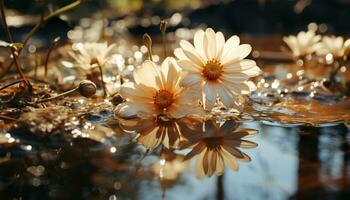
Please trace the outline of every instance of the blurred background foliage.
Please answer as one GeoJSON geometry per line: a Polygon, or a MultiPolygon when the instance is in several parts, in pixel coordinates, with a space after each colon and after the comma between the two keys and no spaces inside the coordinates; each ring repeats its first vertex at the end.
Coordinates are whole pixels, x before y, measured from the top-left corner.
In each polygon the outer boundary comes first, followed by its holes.
{"type": "MultiPolygon", "coordinates": [[[[225,32],[229,34],[244,34],[253,35],[290,34],[305,30],[310,23],[314,22],[322,26],[321,32],[326,34],[349,35],[350,33],[350,0],[82,0],[81,5],[74,10],[69,12],[55,21],[50,23],[48,26],[60,26],[63,31],[75,26],[82,17],[105,17],[111,20],[116,20],[132,16],[138,18],[141,23],[143,19],[149,19],[155,16],[161,19],[165,18],[169,18],[176,13],[180,13],[183,19],[187,19],[174,28],[185,27],[192,28],[200,26],[209,26],[225,32]]],[[[75,1],[73,0],[5,0],[6,7],[14,11],[14,16],[19,14],[39,16],[75,1]]],[[[144,32],[153,32],[158,33],[156,26],[143,26],[139,23],[130,28],[131,32],[138,35],[144,32]]],[[[33,24],[37,21],[33,20],[33,24]]]]}

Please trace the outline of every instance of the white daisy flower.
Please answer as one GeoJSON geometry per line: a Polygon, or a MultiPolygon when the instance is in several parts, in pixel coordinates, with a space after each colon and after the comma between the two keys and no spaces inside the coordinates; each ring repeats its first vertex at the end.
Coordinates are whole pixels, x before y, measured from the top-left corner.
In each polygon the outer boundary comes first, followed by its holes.
{"type": "Polygon", "coordinates": [[[345,45],[344,47],[345,41],[344,43],[344,38],[340,36],[339,37],[333,36],[324,36],[321,42],[317,44],[316,54],[319,56],[325,56],[328,54],[333,54],[331,55],[335,58],[338,58],[343,56],[345,51],[345,45]]]}
{"type": "Polygon", "coordinates": [[[184,40],[180,41],[181,48],[175,49],[174,53],[179,60],[178,63],[187,73],[182,83],[185,86],[193,86],[198,85],[201,87],[202,91],[203,104],[205,108],[211,108],[216,102],[218,96],[222,103],[228,108],[238,104],[237,97],[242,94],[248,94],[257,88],[254,83],[247,80],[251,77],[254,77],[260,74],[261,71],[254,61],[249,59],[243,59],[250,54],[252,47],[247,44],[240,44],[240,39],[236,36],[232,36],[225,43],[225,38],[221,32],[215,32],[209,27],[205,32],[202,30],[197,31],[194,36],[194,46],[189,42],[184,40]]]}
{"type": "Polygon", "coordinates": [[[287,37],[283,37],[283,41],[287,44],[291,51],[292,55],[296,58],[304,57],[315,52],[316,48],[316,44],[320,41],[321,37],[320,35],[316,35],[315,31],[311,30],[310,30],[306,32],[303,31],[298,33],[298,35],[296,36],[291,35],[287,37]]]}
{"type": "Polygon", "coordinates": [[[120,117],[129,117],[137,115],[164,115],[170,118],[180,118],[190,114],[196,113],[198,106],[199,92],[193,88],[185,88],[179,85],[182,78],[182,73],[174,58],[169,57],[164,60],[161,66],[157,66],[154,62],[148,60],[144,62],[140,68],[134,70],[133,77],[135,82],[128,82],[123,84],[120,90],[120,95],[127,101],[117,106],[117,111],[120,117]]]}
{"type": "Polygon", "coordinates": [[[116,46],[115,44],[109,45],[105,42],[103,43],[78,43],[75,45],[76,51],[71,51],[67,53],[75,60],[75,61],[77,65],[76,66],[81,68],[85,70],[89,70],[93,67],[97,67],[97,64],[103,66],[105,65],[107,61],[111,58],[113,51],[116,46]]]}
{"type": "MultiPolygon", "coordinates": [[[[104,76],[103,67],[104,69],[105,65],[112,55],[112,51],[113,51],[116,45],[114,44],[110,45],[110,46],[105,42],[103,43],[79,43],[75,45],[76,51],[69,51],[68,54],[75,60],[76,64],[77,65],[71,65],[74,67],[78,67],[84,70],[89,70],[95,67],[99,68],[100,75],[100,79],[104,94],[104,96],[108,96],[108,91],[107,91],[105,82],[103,78],[104,76]]],[[[63,62],[62,63],[62,64],[67,65],[67,63],[63,62]]]]}

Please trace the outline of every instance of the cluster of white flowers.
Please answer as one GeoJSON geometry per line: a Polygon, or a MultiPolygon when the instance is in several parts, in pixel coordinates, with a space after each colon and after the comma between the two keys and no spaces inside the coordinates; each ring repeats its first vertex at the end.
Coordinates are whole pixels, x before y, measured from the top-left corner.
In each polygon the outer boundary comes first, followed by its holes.
{"type": "Polygon", "coordinates": [[[144,115],[163,115],[173,118],[180,118],[190,114],[200,113],[203,108],[209,110],[216,104],[220,102],[227,108],[231,108],[240,103],[238,100],[242,95],[248,94],[256,89],[255,84],[248,79],[259,75],[261,71],[254,61],[249,59],[244,59],[251,53],[251,46],[247,44],[240,44],[240,39],[236,36],[232,36],[225,43],[225,38],[221,32],[214,32],[210,27],[204,31],[200,30],[194,35],[194,45],[183,39],[180,43],[180,48],[175,49],[174,54],[178,59],[171,57],[166,58],[160,66],[147,59],[139,68],[134,71],[133,76],[134,82],[129,82],[122,85],[120,95],[127,101],[119,105],[117,109],[119,116],[126,117],[144,115]],[[199,102],[201,102],[201,108],[199,102]]]}
{"type": "Polygon", "coordinates": [[[350,39],[344,41],[344,38],[340,36],[336,37],[337,36],[325,36],[317,35],[314,30],[310,30],[306,32],[300,32],[295,36],[291,35],[283,38],[284,42],[288,45],[294,58],[299,59],[297,58],[302,58],[308,55],[316,54],[317,56],[324,57],[328,55],[328,58],[342,58],[346,51],[346,49],[350,47],[350,39]]]}

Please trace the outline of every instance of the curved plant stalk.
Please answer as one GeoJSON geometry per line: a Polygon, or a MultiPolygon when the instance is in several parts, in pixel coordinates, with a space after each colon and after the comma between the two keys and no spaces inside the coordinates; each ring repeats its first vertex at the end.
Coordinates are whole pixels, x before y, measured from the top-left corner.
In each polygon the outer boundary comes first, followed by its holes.
{"type": "MultiPolygon", "coordinates": [[[[8,40],[8,42],[12,44],[13,43],[13,39],[8,27],[6,19],[6,16],[4,8],[4,0],[0,0],[0,7],[2,22],[3,27],[5,31],[6,36],[8,40]]],[[[11,51],[15,65],[19,74],[26,84],[26,85],[30,85],[29,81],[27,80],[20,67],[18,60],[18,52],[21,51],[16,49],[12,47],[11,46],[11,51]]]]}
{"type": "Polygon", "coordinates": [[[23,79],[16,81],[6,85],[0,88],[0,91],[9,87],[16,84],[20,83],[24,81],[23,79]]]}
{"type": "Polygon", "coordinates": [[[54,99],[55,99],[66,96],[73,93],[74,92],[78,91],[79,88],[78,87],[73,89],[72,89],[63,93],[59,94],[58,95],[43,99],[41,99],[35,102],[36,103],[42,103],[53,100],[54,99]]]}
{"type": "Polygon", "coordinates": [[[153,61],[152,54],[152,40],[150,36],[146,33],[143,35],[143,44],[147,47],[149,60],[153,61]]]}
{"type": "Polygon", "coordinates": [[[104,97],[107,97],[108,94],[107,91],[104,80],[103,75],[104,71],[103,73],[103,67],[97,62],[98,67],[99,69],[101,81],[102,86],[104,94],[104,97]]]}
{"type": "Polygon", "coordinates": [[[2,115],[0,115],[0,119],[5,120],[12,121],[16,121],[16,119],[14,118],[2,115]]]}
{"type": "MultiPolygon", "coordinates": [[[[43,16],[38,24],[35,25],[31,30],[25,37],[22,41],[23,46],[25,46],[26,45],[28,41],[39,28],[47,21],[56,16],[61,14],[78,6],[81,2],[81,0],[78,0],[61,8],[53,12],[46,16],[43,16]]],[[[4,71],[1,75],[0,73],[0,79],[2,79],[5,75],[7,71],[11,68],[15,61],[13,60],[4,71]]],[[[18,51],[18,57],[20,54],[21,50],[18,51]]],[[[2,1],[4,0],[0,0],[2,1]]]]}
{"type": "Polygon", "coordinates": [[[45,63],[44,68],[45,66],[45,71],[44,75],[45,79],[47,78],[48,68],[48,64],[51,53],[53,49],[57,46],[60,39],[60,37],[56,37],[52,42],[47,52],[46,58],[45,59],[45,63]]]}
{"type": "Polygon", "coordinates": [[[166,37],[167,21],[165,20],[161,20],[160,25],[160,29],[162,36],[163,49],[164,59],[167,57],[167,44],[166,37]]]}

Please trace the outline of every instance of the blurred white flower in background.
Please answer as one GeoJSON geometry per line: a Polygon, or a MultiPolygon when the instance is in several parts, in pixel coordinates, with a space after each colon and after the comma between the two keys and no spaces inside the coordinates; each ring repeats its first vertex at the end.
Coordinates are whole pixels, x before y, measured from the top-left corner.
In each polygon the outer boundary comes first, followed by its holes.
{"type": "MultiPolygon", "coordinates": [[[[338,58],[343,56],[345,51],[345,46],[346,40],[344,43],[344,38],[340,36],[336,37],[337,36],[323,36],[322,40],[317,45],[316,54],[319,56],[326,56],[329,54],[331,54],[334,58],[338,58]]],[[[347,40],[350,42],[350,39],[347,40]]]]}
{"type": "Polygon", "coordinates": [[[83,69],[84,70],[88,70],[99,65],[101,65],[103,68],[106,63],[111,57],[116,46],[115,44],[108,45],[106,41],[102,43],[79,43],[73,44],[72,49],[73,47],[73,51],[69,51],[68,54],[73,58],[75,62],[73,66],[74,67],[78,67],[83,69]]]}
{"type": "Polygon", "coordinates": [[[315,52],[317,47],[317,43],[321,40],[321,36],[316,34],[314,30],[310,30],[306,32],[302,31],[297,34],[297,36],[292,35],[285,37],[283,37],[283,41],[288,45],[294,58],[299,58],[304,57],[315,52]]]}

